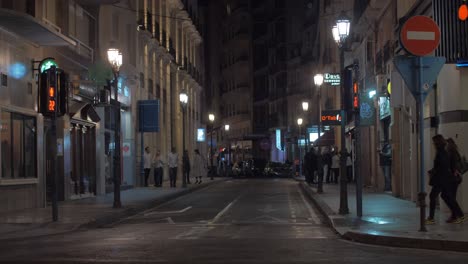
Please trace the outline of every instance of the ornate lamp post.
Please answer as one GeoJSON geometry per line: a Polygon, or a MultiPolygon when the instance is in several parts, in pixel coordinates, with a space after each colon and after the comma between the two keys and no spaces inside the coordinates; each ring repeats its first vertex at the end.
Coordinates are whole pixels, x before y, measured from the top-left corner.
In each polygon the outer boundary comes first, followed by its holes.
{"type": "MultiPolygon", "coordinates": [[[[342,115],[341,130],[341,140],[340,173],[340,203],[339,214],[349,214],[347,191],[346,159],[347,152],[345,151],[346,147],[345,136],[346,114],[344,101],[345,103],[344,83],[342,80],[341,85],[341,111],[342,115]]],[[[341,73],[343,76],[344,68],[344,43],[349,35],[350,26],[351,22],[344,12],[341,13],[332,29],[333,38],[338,45],[340,50],[340,65],[341,73]]]]}
{"type": "Polygon", "coordinates": [[[210,179],[213,180],[214,178],[213,160],[213,154],[214,156],[213,149],[213,139],[214,125],[215,115],[211,113],[209,115],[209,120],[211,124],[210,142],[210,179]]]}
{"type": "MultiPolygon", "coordinates": [[[[302,108],[304,112],[305,115],[308,116],[306,112],[309,110],[309,102],[307,101],[303,101],[302,104],[302,108]]],[[[305,139],[306,149],[308,148],[310,144],[309,140],[307,136],[307,129],[306,127],[305,135],[305,139]]]]}
{"type": "MultiPolygon", "coordinates": [[[[324,78],[322,74],[316,74],[314,77],[314,83],[317,89],[318,95],[318,102],[317,106],[318,118],[318,136],[317,140],[319,140],[321,135],[321,92],[320,87],[323,83],[324,78]]],[[[317,175],[319,175],[317,191],[319,193],[323,193],[323,172],[322,172],[317,175]]],[[[320,146],[319,148],[318,152],[319,150],[320,152],[320,146]]]]}
{"type": "Polygon", "coordinates": [[[302,118],[298,118],[297,121],[297,123],[299,127],[299,138],[298,142],[299,154],[299,176],[302,177],[302,153],[300,144],[302,136],[301,131],[301,127],[303,123],[303,119],[302,118]]]}
{"type": "MultiPolygon", "coordinates": [[[[186,109],[188,102],[188,97],[187,93],[183,90],[182,90],[179,95],[179,99],[181,107],[183,114],[183,129],[182,133],[183,145],[183,152],[184,152],[186,148],[185,143],[185,132],[186,120],[185,122],[186,116],[186,109]]],[[[182,183],[182,187],[185,188],[187,187],[187,180],[185,176],[185,172],[183,171],[182,183]]]]}
{"type": "Polygon", "coordinates": [[[113,174],[114,180],[114,195],[113,208],[121,208],[120,185],[121,187],[121,172],[120,161],[121,157],[120,136],[121,122],[120,103],[118,100],[118,85],[119,71],[121,66],[123,62],[123,58],[122,54],[118,49],[114,48],[109,48],[107,51],[107,55],[109,63],[111,64],[114,77],[112,84],[114,91],[114,99],[111,99],[111,107],[113,107],[115,117],[114,138],[115,143],[114,146],[114,170],[113,174]]]}
{"type": "MultiPolygon", "coordinates": [[[[228,141],[228,161],[226,167],[226,172],[228,172],[228,169],[230,165],[230,150],[231,146],[230,144],[230,140],[226,140],[228,141]]],[[[225,124],[224,128],[227,136],[227,132],[228,133],[230,129],[230,125],[229,124],[225,124]]]]}

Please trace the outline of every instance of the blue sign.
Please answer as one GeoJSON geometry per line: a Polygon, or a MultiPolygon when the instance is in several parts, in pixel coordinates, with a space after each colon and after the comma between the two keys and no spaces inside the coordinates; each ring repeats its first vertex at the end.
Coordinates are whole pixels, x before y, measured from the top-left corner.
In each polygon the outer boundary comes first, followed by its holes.
{"type": "Polygon", "coordinates": [[[159,124],[160,100],[140,100],[138,102],[139,128],[139,132],[159,132],[160,127],[159,124]]]}
{"type": "Polygon", "coordinates": [[[205,142],[206,139],[206,135],[205,128],[198,128],[197,131],[197,142],[205,142]]]}
{"type": "Polygon", "coordinates": [[[400,73],[409,89],[417,101],[420,101],[419,95],[422,95],[422,98],[424,101],[427,95],[433,87],[437,79],[438,75],[446,60],[445,57],[419,57],[399,56],[394,57],[394,63],[398,72],[400,73]]]}

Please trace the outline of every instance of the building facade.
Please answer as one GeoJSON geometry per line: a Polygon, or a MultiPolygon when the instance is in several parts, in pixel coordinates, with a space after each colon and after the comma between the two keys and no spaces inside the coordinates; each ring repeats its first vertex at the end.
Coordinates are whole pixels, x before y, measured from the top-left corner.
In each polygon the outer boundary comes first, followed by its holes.
{"type": "Polygon", "coordinates": [[[2,191],[3,202],[0,211],[5,211],[46,206],[51,197],[51,186],[53,179],[53,149],[55,145],[51,136],[52,121],[38,112],[38,88],[39,62],[45,58],[53,58],[59,68],[67,74],[68,98],[68,113],[57,120],[57,136],[63,143],[63,151],[58,157],[58,188],[59,200],[77,199],[104,194],[112,190],[115,149],[115,119],[110,106],[98,100],[100,94],[113,79],[107,59],[107,49],[116,47],[122,52],[123,62],[117,79],[118,99],[120,103],[121,128],[121,145],[120,173],[123,185],[128,187],[141,186],[141,139],[144,135],[143,146],[149,146],[153,154],[158,148],[165,156],[173,146],[181,157],[182,151],[182,113],[178,95],[182,91],[187,92],[189,99],[186,115],[186,148],[191,154],[195,148],[203,147],[196,143],[196,128],[201,127],[202,96],[204,57],[200,30],[202,22],[197,1],[78,1],[0,1],[0,33],[1,37],[0,66],[2,85],[0,92],[1,124],[0,187],[2,191]],[[141,134],[138,129],[138,101],[147,99],[160,100],[159,119],[160,132],[141,134]]]}

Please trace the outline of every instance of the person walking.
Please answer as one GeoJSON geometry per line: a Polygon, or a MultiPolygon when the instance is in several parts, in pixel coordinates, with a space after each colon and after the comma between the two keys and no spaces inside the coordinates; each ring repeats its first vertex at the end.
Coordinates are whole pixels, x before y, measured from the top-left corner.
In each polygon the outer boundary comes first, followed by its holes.
{"type": "MultiPolygon", "coordinates": [[[[458,203],[456,199],[457,195],[458,188],[462,181],[462,159],[460,154],[458,150],[458,147],[455,142],[452,138],[447,138],[447,145],[446,149],[448,153],[449,157],[450,167],[454,182],[450,183],[449,187],[449,191],[456,203],[458,205],[458,203]]],[[[461,209],[460,206],[455,206],[457,216],[456,214],[451,216],[452,219],[461,218],[462,221],[465,221],[467,219],[461,209]]]]}
{"type": "Polygon", "coordinates": [[[196,149],[194,150],[195,154],[193,158],[193,166],[192,164],[193,169],[193,173],[195,176],[196,180],[195,184],[201,184],[202,182],[202,176],[207,174],[206,169],[207,165],[204,159],[200,154],[198,149],[196,149]]]}
{"type": "Polygon", "coordinates": [[[426,225],[434,224],[435,209],[438,196],[440,193],[443,200],[451,210],[451,217],[445,221],[448,223],[461,223],[463,220],[463,214],[453,194],[453,186],[455,183],[455,177],[451,171],[449,154],[446,149],[447,141],[439,134],[431,138],[436,149],[436,156],[435,156],[433,168],[429,171],[430,179],[429,183],[432,187],[430,195],[430,207],[429,216],[426,220],[426,225]]]}
{"type": "Polygon", "coordinates": [[[176,152],[175,148],[173,147],[168,155],[169,176],[170,178],[170,186],[171,188],[175,188],[176,186],[177,172],[178,164],[178,155],[176,152]]]}
{"type": "Polygon", "coordinates": [[[184,150],[183,159],[183,177],[187,178],[186,179],[187,184],[191,184],[190,179],[190,162],[189,155],[187,150],[184,150]]]}
{"type": "Polygon", "coordinates": [[[311,184],[312,180],[310,173],[310,164],[308,161],[312,158],[309,156],[313,155],[311,153],[311,149],[309,149],[304,156],[303,161],[303,174],[305,175],[305,179],[306,183],[311,184]]]}
{"type": "Polygon", "coordinates": [[[384,178],[384,191],[390,191],[392,190],[391,181],[391,174],[392,154],[392,150],[391,146],[389,142],[385,142],[382,148],[379,157],[380,155],[380,166],[382,167],[384,178]]]}
{"type": "Polygon", "coordinates": [[[330,149],[327,149],[323,156],[323,165],[324,163],[323,170],[324,178],[326,179],[326,183],[330,183],[331,169],[331,165],[332,157],[330,149]]]}
{"type": "Polygon", "coordinates": [[[144,187],[148,187],[148,180],[152,164],[152,154],[150,153],[150,149],[147,145],[147,147],[145,147],[145,150],[143,158],[144,164],[144,187]]]}
{"type": "Polygon", "coordinates": [[[322,151],[320,147],[317,148],[316,157],[316,163],[317,179],[317,183],[323,183],[323,164],[324,166],[323,160],[322,151]]]}
{"type": "Polygon", "coordinates": [[[157,150],[154,160],[154,177],[155,187],[161,187],[162,185],[163,175],[163,171],[164,161],[160,152],[160,150],[157,150]]]}
{"type": "Polygon", "coordinates": [[[335,151],[332,156],[332,161],[331,168],[333,175],[331,179],[331,182],[338,184],[338,180],[340,167],[340,158],[338,154],[338,150],[335,150],[335,151]]]}

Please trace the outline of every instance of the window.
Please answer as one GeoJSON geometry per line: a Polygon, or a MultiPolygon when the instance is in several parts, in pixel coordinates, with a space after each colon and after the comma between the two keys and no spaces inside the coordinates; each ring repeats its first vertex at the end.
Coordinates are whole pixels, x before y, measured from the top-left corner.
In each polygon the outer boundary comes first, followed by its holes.
{"type": "Polygon", "coordinates": [[[23,115],[2,110],[0,120],[1,161],[1,177],[7,179],[32,178],[37,177],[36,168],[36,121],[34,117],[23,115]]]}

